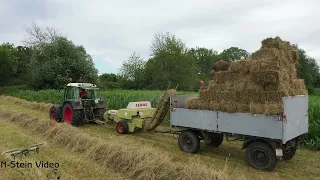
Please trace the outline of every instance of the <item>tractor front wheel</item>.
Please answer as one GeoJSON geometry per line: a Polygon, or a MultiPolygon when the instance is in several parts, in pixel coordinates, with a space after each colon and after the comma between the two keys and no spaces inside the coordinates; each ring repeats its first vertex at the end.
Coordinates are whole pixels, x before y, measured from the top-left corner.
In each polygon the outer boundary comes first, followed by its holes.
{"type": "Polygon", "coordinates": [[[121,120],[117,123],[116,128],[117,132],[120,134],[127,134],[129,131],[129,127],[126,121],[125,120],[121,120]]]}
{"type": "Polygon", "coordinates": [[[74,126],[79,126],[82,122],[82,118],[81,114],[82,114],[81,110],[74,110],[70,104],[65,104],[63,107],[63,120],[68,124],[70,124],[74,126]]]}

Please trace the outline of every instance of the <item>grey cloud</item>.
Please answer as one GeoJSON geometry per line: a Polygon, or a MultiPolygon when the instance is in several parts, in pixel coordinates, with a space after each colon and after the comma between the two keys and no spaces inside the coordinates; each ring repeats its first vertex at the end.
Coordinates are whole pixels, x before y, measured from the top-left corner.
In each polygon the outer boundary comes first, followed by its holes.
{"type": "Polygon", "coordinates": [[[319,43],[320,39],[318,23],[320,19],[319,1],[313,0],[300,1],[296,0],[284,0],[280,1],[268,0],[249,0],[245,1],[235,0],[214,1],[210,0],[195,1],[187,0],[164,0],[160,1],[146,0],[125,1],[123,0],[113,1],[97,0],[93,1],[85,0],[80,1],[72,0],[68,1],[58,0],[53,1],[39,0],[30,1],[6,0],[0,8],[0,14],[2,18],[0,22],[0,40],[20,43],[24,33],[22,27],[34,21],[41,25],[54,26],[67,36],[76,44],[82,44],[95,59],[105,62],[107,66],[119,67],[122,61],[127,59],[133,52],[137,52],[146,60],[149,56],[149,50],[154,33],[167,31],[175,34],[185,42],[189,48],[199,46],[220,50],[233,46],[237,46],[251,52],[260,48],[261,40],[267,37],[279,36],[283,39],[299,45],[311,56],[320,60],[320,48],[319,43]]]}

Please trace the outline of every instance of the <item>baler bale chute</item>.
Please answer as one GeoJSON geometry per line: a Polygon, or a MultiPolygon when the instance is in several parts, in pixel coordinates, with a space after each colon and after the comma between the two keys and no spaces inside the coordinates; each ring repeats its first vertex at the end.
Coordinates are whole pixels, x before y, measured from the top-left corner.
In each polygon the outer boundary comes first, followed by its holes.
{"type": "Polygon", "coordinates": [[[166,115],[170,108],[170,97],[176,94],[176,89],[170,89],[165,91],[160,100],[156,108],[152,108],[150,101],[129,102],[127,108],[123,108],[118,110],[110,110],[105,113],[105,119],[116,122],[117,124],[116,128],[117,132],[121,134],[125,134],[129,132],[134,132],[138,130],[148,131],[152,131],[162,123],[166,115]]]}

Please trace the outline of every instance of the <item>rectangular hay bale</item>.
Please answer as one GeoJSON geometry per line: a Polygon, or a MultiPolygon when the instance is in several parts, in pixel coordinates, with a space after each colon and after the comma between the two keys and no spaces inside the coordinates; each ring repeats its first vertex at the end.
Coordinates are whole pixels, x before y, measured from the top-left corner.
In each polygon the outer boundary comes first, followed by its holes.
{"type": "Polygon", "coordinates": [[[265,110],[264,114],[271,115],[277,115],[281,114],[281,113],[283,110],[283,104],[282,102],[280,103],[268,103],[264,104],[265,108],[265,110]]]}
{"type": "Polygon", "coordinates": [[[221,109],[221,103],[218,101],[210,101],[210,110],[220,111],[221,109]]]}
{"type": "Polygon", "coordinates": [[[296,89],[306,89],[306,88],[305,84],[304,79],[294,79],[292,80],[293,86],[293,88],[296,89]]]}
{"type": "Polygon", "coordinates": [[[278,49],[272,48],[269,48],[265,49],[261,49],[253,53],[252,52],[251,58],[257,60],[267,59],[274,58],[280,58],[280,51],[278,49]]]}
{"type": "Polygon", "coordinates": [[[279,58],[270,58],[266,59],[263,59],[261,62],[260,68],[259,71],[263,71],[274,70],[278,71],[276,70],[281,70],[280,62],[279,58]]]}
{"type": "Polygon", "coordinates": [[[234,101],[236,98],[236,92],[234,91],[219,91],[221,92],[217,92],[216,99],[216,100],[221,101],[234,101]]]}
{"type": "Polygon", "coordinates": [[[210,97],[210,93],[211,93],[209,89],[202,89],[199,91],[199,95],[200,99],[208,100],[210,97]]]}
{"type": "Polygon", "coordinates": [[[264,104],[258,103],[250,103],[249,107],[250,109],[250,113],[253,114],[263,114],[265,112],[265,108],[264,104]]]}
{"type": "Polygon", "coordinates": [[[249,113],[250,111],[249,103],[242,103],[236,102],[235,105],[236,103],[236,108],[237,112],[245,113],[249,113]]]}
{"type": "Polygon", "coordinates": [[[247,65],[250,73],[258,71],[260,71],[261,64],[261,60],[249,60],[248,62],[247,60],[246,67],[247,65]]]}
{"type": "Polygon", "coordinates": [[[188,109],[194,109],[205,110],[209,110],[210,108],[210,102],[209,100],[205,100],[201,99],[198,97],[192,97],[187,100],[186,107],[188,109]]]}
{"type": "Polygon", "coordinates": [[[199,97],[192,97],[188,99],[186,103],[185,108],[190,109],[197,109],[197,99],[199,99],[199,97]]]}
{"type": "Polygon", "coordinates": [[[271,84],[278,84],[280,79],[280,73],[279,71],[275,71],[269,70],[267,71],[253,72],[251,78],[251,80],[260,85],[271,84]]]}
{"type": "Polygon", "coordinates": [[[277,102],[282,102],[282,97],[285,96],[285,93],[281,91],[264,91],[260,92],[261,94],[261,101],[260,101],[261,103],[270,102],[279,103],[277,102]]]}
{"type": "Polygon", "coordinates": [[[237,107],[235,102],[233,101],[221,101],[221,111],[232,113],[236,112],[237,111],[237,107]]]}
{"type": "Polygon", "coordinates": [[[237,72],[248,73],[249,71],[249,66],[247,65],[248,61],[246,60],[237,60],[239,61],[234,61],[230,63],[229,71],[230,70],[231,72],[235,72],[239,73],[237,72]]]}

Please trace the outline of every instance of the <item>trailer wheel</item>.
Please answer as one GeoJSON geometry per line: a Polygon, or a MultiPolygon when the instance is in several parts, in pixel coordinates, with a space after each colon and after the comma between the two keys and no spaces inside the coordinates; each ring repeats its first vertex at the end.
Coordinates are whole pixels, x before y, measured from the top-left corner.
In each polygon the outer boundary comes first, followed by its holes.
{"type": "Polygon", "coordinates": [[[199,151],[200,145],[200,141],[199,137],[197,133],[192,131],[184,131],[179,135],[178,142],[179,146],[182,151],[189,153],[197,153],[199,151]]]}
{"type": "Polygon", "coordinates": [[[267,144],[263,142],[259,141],[255,141],[250,144],[246,150],[246,158],[248,162],[249,166],[262,170],[271,171],[276,167],[278,159],[277,161],[277,159],[274,150],[267,144]]]}
{"type": "Polygon", "coordinates": [[[214,147],[218,147],[222,144],[223,140],[223,134],[213,134],[212,136],[211,134],[211,139],[212,137],[210,145],[214,147]]]}
{"type": "Polygon", "coordinates": [[[124,120],[120,120],[117,124],[116,129],[119,134],[127,134],[129,130],[129,127],[126,121],[124,120]]]}
{"type": "Polygon", "coordinates": [[[283,157],[282,155],[283,160],[289,160],[293,158],[296,152],[297,147],[296,149],[296,147],[292,147],[288,149],[284,149],[283,152],[283,157]]]}

